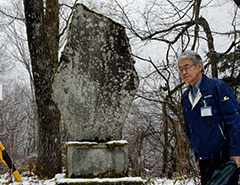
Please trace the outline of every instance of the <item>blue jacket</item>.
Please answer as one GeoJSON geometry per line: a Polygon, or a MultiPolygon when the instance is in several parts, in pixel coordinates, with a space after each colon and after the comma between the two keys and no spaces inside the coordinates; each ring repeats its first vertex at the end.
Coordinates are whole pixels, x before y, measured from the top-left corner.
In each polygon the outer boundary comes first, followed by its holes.
{"type": "Polygon", "coordinates": [[[185,125],[186,133],[190,141],[190,146],[194,152],[196,161],[208,159],[214,157],[220,156],[225,154],[229,154],[229,156],[240,156],[240,109],[234,93],[228,84],[223,81],[219,79],[208,78],[204,73],[202,79],[200,86],[200,90],[197,95],[196,99],[195,106],[192,106],[190,95],[191,93],[189,87],[184,93],[182,99],[182,103],[185,125]]]}

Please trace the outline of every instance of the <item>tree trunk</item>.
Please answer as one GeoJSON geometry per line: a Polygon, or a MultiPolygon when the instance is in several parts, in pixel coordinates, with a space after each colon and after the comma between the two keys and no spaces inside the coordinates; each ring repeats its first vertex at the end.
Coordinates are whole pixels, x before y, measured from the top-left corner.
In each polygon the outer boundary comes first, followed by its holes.
{"type": "Polygon", "coordinates": [[[168,130],[167,115],[166,108],[166,104],[164,104],[162,105],[163,121],[163,125],[164,123],[163,127],[164,143],[163,158],[162,175],[164,177],[169,177],[168,171],[169,173],[168,158],[169,147],[168,130]]]}
{"type": "Polygon", "coordinates": [[[35,173],[42,177],[52,178],[57,173],[61,172],[61,147],[59,127],[60,119],[60,113],[52,98],[52,85],[51,80],[58,62],[58,32],[59,18],[58,20],[59,9],[58,0],[47,0],[46,3],[45,16],[44,11],[43,0],[24,0],[27,32],[29,48],[31,59],[32,71],[34,79],[35,96],[38,116],[38,158],[35,173]]]}
{"type": "Polygon", "coordinates": [[[193,44],[191,49],[194,50],[198,39],[199,37],[199,28],[198,23],[200,11],[201,0],[195,0],[194,7],[195,23],[194,35],[194,39],[193,44]]]}
{"type": "Polygon", "coordinates": [[[234,0],[235,4],[240,8],[240,0],[234,0]]]}
{"type": "Polygon", "coordinates": [[[211,63],[212,75],[213,78],[218,78],[218,71],[217,64],[218,62],[215,57],[210,57],[213,55],[210,53],[215,53],[214,42],[214,41],[211,31],[210,27],[208,23],[205,18],[201,17],[199,19],[199,23],[203,28],[206,35],[207,39],[208,48],[210,55],[209,57],[211,62],[209,63],[211,63]]]}

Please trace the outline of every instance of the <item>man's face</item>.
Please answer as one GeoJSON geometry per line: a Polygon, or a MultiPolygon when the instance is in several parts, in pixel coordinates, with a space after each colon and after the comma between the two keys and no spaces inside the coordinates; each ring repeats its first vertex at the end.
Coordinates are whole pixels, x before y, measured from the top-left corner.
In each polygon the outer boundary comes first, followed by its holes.
{"type": "Polygon", "coordinates": [[[180,60],[178,64],[179,66],[180,75],[183,81],[189,84],[193,87],[198,81],[202,76],[202,72],[201,71],[203,66],[201,62],[197,65],[196,66],[192,60],[193,59],[182,59],[184,60],[180,60]]]}

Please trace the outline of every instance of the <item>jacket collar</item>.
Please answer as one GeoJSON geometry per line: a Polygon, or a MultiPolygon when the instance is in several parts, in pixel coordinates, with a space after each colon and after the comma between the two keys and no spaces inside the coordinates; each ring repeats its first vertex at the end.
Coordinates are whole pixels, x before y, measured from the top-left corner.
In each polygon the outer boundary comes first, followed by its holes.
{"type": "Polygon", "coordinates": [[[200,91],[200,89],[198,89],[198,91],[194,100],[193,99],[191,91],[189,91],[188,96],[190,103],[191,101],[192,106],[192,110],[193,110],[195,106],[196,106],[200,99],[201,99],[202,95],[200,91]]]}
{"type": "Polygon", "coordinates": [[[195,98],[193,102],[193,100],[192,96],[191,91],[190,92],[191,87],[188,88],[188,98],[190,102],[192,105],[192,111],[197,104],[201,98],[202,96],[201,92],[206,91],[208,88],[208,84],[207,82],[209,78],[204,74],[202,74],[202,80],[201,78],[200,88],[199,88],[195,98]]]}
{"type": "Polygon", "coordinates": [[[210,79],[204,74],[202,74],[202,80],[200,86],[200,91],[202,91],[202,92],[207,90],[208,88],[208,83],[206,82],[210,79]]]}

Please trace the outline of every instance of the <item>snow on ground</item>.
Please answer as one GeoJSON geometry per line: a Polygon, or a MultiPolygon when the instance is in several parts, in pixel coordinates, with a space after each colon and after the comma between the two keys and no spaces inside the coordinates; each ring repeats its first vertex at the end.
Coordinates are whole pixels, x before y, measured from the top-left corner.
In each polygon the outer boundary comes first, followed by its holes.
{"type": "MultiPolygon", "coordinates": [[[[21,183],[15,182],[13,175],[12,178],[14,182],[11,183],[8,182],[10,182],[10,178],[8,173],[7,173],[5,174],[0,175],[0,184],[19,185],[55,185],[57,179],[64,179],[65,174],[57,174],[55,177],[55,178],[47,180],[39,180],[37,176],[35,175],[29,176],[31,177],[24,176],[24,174],[21,175],[21,177],[23,181],[23,183],[21,183]]],[[[195,185],[195,183],[193,180],[189,179],[179,179],[181,178],[174,180],[166,179],[152,178],[145,181],[151,181],[151,184],[150,182],[145,185],[149,185],[187,185],[195,185]]],[[[86,179],[85,180],[86,182],[86,179]]]]}
{"type": "Polygon", "coordinates": [[[200,182],[195,183],[194,180],[190,179],[183,180],[175,179],[177,180],[163,179],[156,179],[155,183],[156,181],[155,185],[193,185],[200,184],[200,182]]]}

